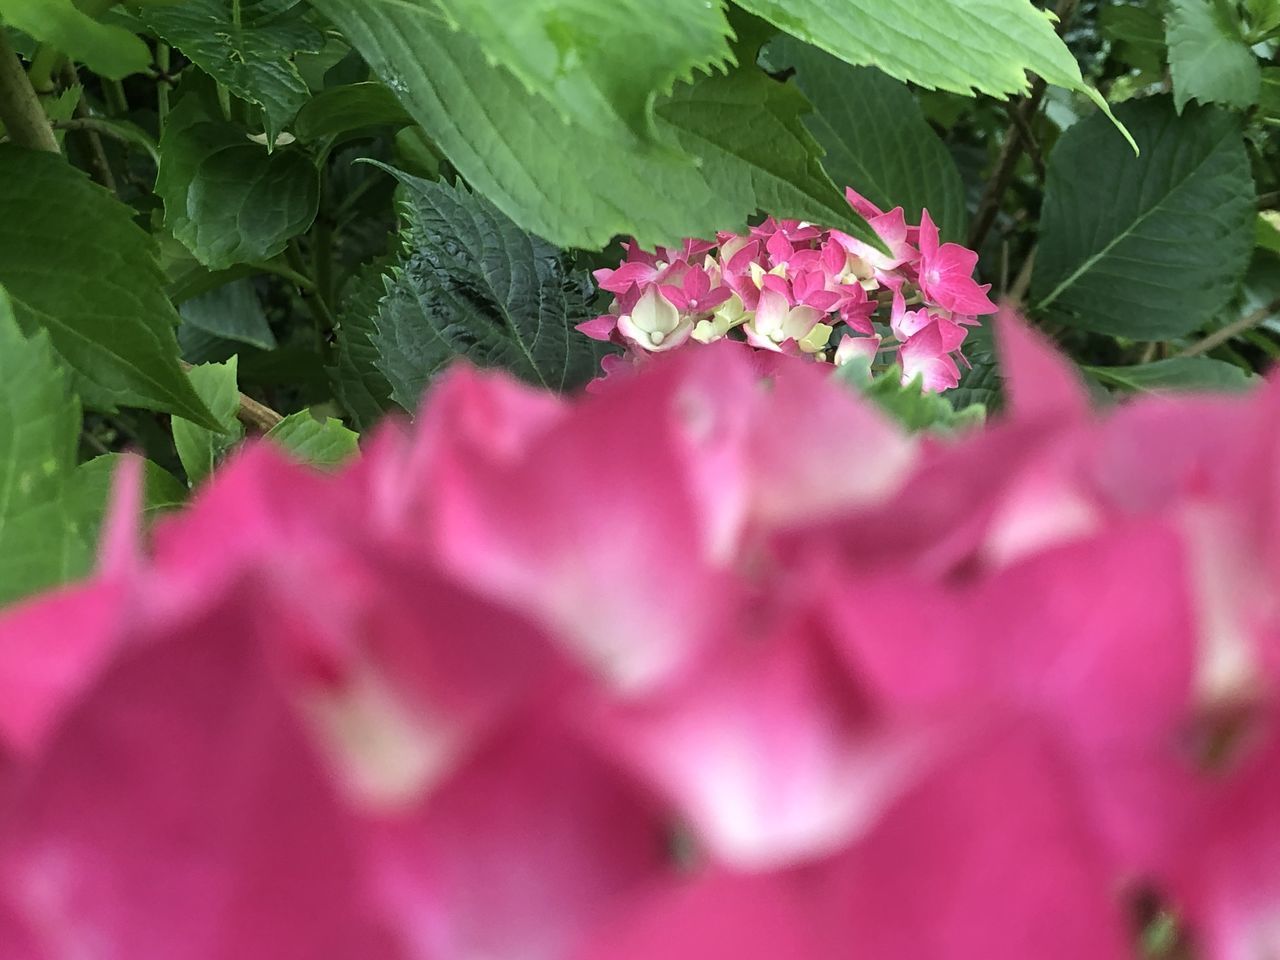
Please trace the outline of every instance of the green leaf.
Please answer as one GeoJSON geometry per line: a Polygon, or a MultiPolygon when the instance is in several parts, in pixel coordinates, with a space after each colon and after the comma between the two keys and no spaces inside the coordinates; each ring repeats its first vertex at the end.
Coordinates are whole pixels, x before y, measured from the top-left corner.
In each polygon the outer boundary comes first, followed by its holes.
{"type": "Polygon", "coordinates": [[[925,118],[908,87],[873,67],[854,67],[814,47],[784,35],[770,44],[764,51],[772,70],[795,69],[794,81],[815,109],[804,122],[826,152],[822,164],[838,186],[850,186],[885,210],[902,205],[909,221],[919,223],[921,210],[928,208],[945,239],[960,240],[964,235],[966,223],[965,192],[959,171],[946,147],[925,118]]]}
{"type": "Polygon", "coordinates": [[[1249,16],[1251,30],[1255,36],[1270,35],[1280,30],[1280,0],[1246,0],[1245,6],[1249,16]]]}
{"type": "Polygon", "coordinates": [[[1261,84],[1259,98],[1259,113],[1264,120],[1271,123],[1280,123],[1280,67],[1264,67],[1261,72],[1261,84]]]}
{"type": "Polygon", "coordinates": [[[145,7],[144,18],[150,28],[240,98],[261,106],[268,143],[272,143],[308,99],[309,92],[292,59],[297,52],[319,52],[325,42],[322,34],[300,17],[272,18],[275,8],[265,8],[261,16],[254,16],[254,9],[246,4],[238,24],[233,17],[233,0],[184,0],[180,3],[145,7]]]}
{"type": "Polygon", "coordinates": [[[1280,212],[1274,211],[1260,211],[1256,221],[1255,246],[1280,254],[1280,212]]]}
{"type": "Polygon", "coordinates": [[[215,288],[185,301],[178,307],[184,323],[221,338],[246,343],[264,350],[274,349],[277,344],[251,279],[243,278],[215,288]]]}
{"type": "Polygon", "coordinates": [[[1167,39],[1175,102],[1179,111],[1192,99],[1205,103],[1219,103],[1240,109],[1248,108],[1258,102],[1261,76],[1258,61],[1241,35],[1240,26],[1226,4],[1209,0],[1172,0],[1167,25],[1167,39]]]}
{"type": "Polygon", "coordinates": [[[210,363],[192,367],[188,372],[191,383],[217,419],[221,432],[215,432],[180,418],[173,418],[172,427],[176,448],[190,485],[194,487],[210,474],[221,460],[243,437],[244,431],[236,416],[239,404],[239,394],[237,382],[237,357],[233,356],[224,363],[210,363]]]}
{"type": "Polygon", "coordinates": [[[180,368],[173,328],[179,320],[165,293],[153,242],[133,221],[133,212],[58,156],[0,145],[0,283],[8,288],[18,321],[26,332],[46,328],[55,349],[77,376],[76,388],[87,404],[111,412],[120,404],[169,411],[212,426],[211,418],[180,368]]]}
{"type": "Polygon", "coordinates": [[[238,264],[270,259],[284,251],[289,239],[306,231],[316,216],[319,200],[319,173],[312,160],[298,148],[283,148],[270,153],[230,124],[206,121],[197,97],[184,97],[170,114],[161,143],[161,159],[155,189],[164,202],[167,226],[203,265],[218,271],[238,264]]]}
{"type": "Polygon", "coordinates": [[[779,29],[855,65],[875,66],[897,79],[970,96],[974,90],[1001,98],[1029,90],[1026,70],[1034,71],[1049,83],[1084,93],[1109,115],[1111,111],[1098,92],[1085,83],[1074,57],[1055,31],[1050,17],[1026,0],[734,0],[740,7],[775,24],[779,29]]]}
{"type": "Polygon", "coordinates": [[[505,66],[532,95],[545,99],[565,119],[607,131],[625,141],[633,135],[649,141],[658,136],[652,112],[656,95],[669,93],[677,80],[690,81],[695,70],[708,71],[730,60],[729,27],[721,3],[680,0],[613,0],[605,5],[597,0],[523,0],[519,3],[496,4],[488,0],[409,0],[408,6],[439,6],[452,26],[473,36],[489,62],[505,66]]]}
{"type": "Polygon", "coordinates": [[[1161,50],[1165,43],[1165,29],[1164,22],[1158,10],[1146,6],[1117,4],[1103,7],[1099,13],[1099,20],[1104,36],[1113,41],[1123,41],[1161,50]]]}
{"type": "Polygon", "coordinates": [[[92,547],[78,527],[78,516],[60,499],[33,508],[11,518],[0,533],[0,605],[5,604],[82,576],[89,571],[93,559],[92,547]]]}
{"type": "Polygon", "coordinates": [[[211,271],[197,260],[187,247],[165,230],[155,236],[158,247],[158,260],[165,277],[165,290],[172,302],[178,304],[240,277],[250,276],[254,271],[250,266],[242,264],[224,271],[211,271]]]}
{"type": "MultiPolygon", "coordinates": [[[[76,519],[76,526],[90,544],[95,542],[112,493],[115,473],[127,458],[125,454],[113,453],[100,456],[79,465],[69,476],[65,498],[67,509],[76,519]]],[[[185,502],[188,490],[173,474],[149,460],[142,460],[143,516],[147,519],[161,512],[176,508],[185,502]]]]}
{"type": "Polygon", "coordinates": [[[1121,105],[1118,113],[1142,145],[1142,156],[1134,157],[1116,143],[1100,117],[1089,118],[1066,131],[1050,158],[1032,293],[1038,309],[1061,323],[1134,339],[1164,339],[1184,334],[1211,320],[1231,297],[1245,269],[1253,245],[1254,191],[1239,122],[1234,116],[1214,108],[1190,107],[1179,117],[1165,97],[1121,105]]]}
{"type": "Polygon", "coordinates": [[[39,330],[28,339],[20,332],[7,293],[0,287],[0,532],[6,520],[35,506],[58,500],[62,477],[74,466],[81,418],[80,406],[70,391],[70,385],[45,332],[39,330]]]}
{"type": "Polygon", "coordinates": [[[386,292],[385,276],[390,268],[384,261],[378,260],[364,266],[349,282],[340,301],[335,335],[336,359],[330,375],[336,397],[358,429],[366,431],[376,423],[391,404],[391,387],[377,365],[378,351],[373,342],[379,303],[386,292]]]}
{"type": "MultiPolygon", "coordinates": [[[[108,499],[114,467],[123,455],[113,454],[76,466],[76,450],[81,427],[80,406],[44,330],[25,338],[19,330],[7,296],[0,287],[0,605],[87,573],[108,499]]],[[[143,461],[145,503],[149,510],[182,500],[184,492],[177,480],[153,463],[143,461]]]]}
{"type": "Polygon", "coordinates": [[[881,239],[859,215],[855,214],[821,165],[822,150],[806,129],[801,117],[811,109],[804,97],[791,86],[776,83],[752,65],[680,87],[658,107],[658,115],[668,123],[678,142],[691,154],[699,157],[708,189],[739,197],[744,208],[754,207],[781,217],[792,217],[840,227],[883,250],[881,239]]]}
{"type": "Polygon", "coordinates": [[[337,467],[358,453],[358,435],[333,418],[316,419],[310,411],[300,411],[285,418],[264,435],[277,443],[300,461],[321,467],[337,467]]]}
{"type": "Polygon", "coordinates": [[[1233,364],[1206,357],[1177,357],[1134,366],[1104,367],[1085,366],[1086,371],[1111,386],[1127,392],[1147,393],[1181,391],[1239,391],[1248,389],[1259,382],[1259,378],[1233,364]]]}
{"type": "Polygon", "coordinates": [[[62,504],[65,481],[74,465],[81,420],[79,407],[44,330],[26,338],[20,331],[8,298],[0,287],[0,604],[59,582],[88,568],[88,548],[62,504]]]}
{"type": "Polygon", "coordinates": [[[507,70],[487,63],[482,48],[466,34],[449,30],[441,18],[422,5],[387,0],[316,0],[315,5],[335,23],[472,186],[522,227],[558,245],[601,249],[617,234],[629,234],[646,246],[743,226],[749,215],[762,208],[775,215],[828,222],[858,236],[875,237],[863,221],[852,213],[821,170],[818,147],[799,120],[807,105],[796,91],[767,79],[751,66],[683,88],[655,111],[661,136],[678,139],[690,156],[671,151],[637,150],[595,127],[566,120],[547,100],[533,95],[507,70]],[[572,176],[566,178],[566,150],[572,151],[572,176]]]}
{"type": "MultiPolygon", "coordinates": [[[[131,145],[146,154],[152,162],[158,164],[160,159],[158,144],[146,130],[129,120],[114,118],[95,116],[90,119],[95,129],[123,143],[131,145]]],[[[74,103],[64,119],[71,119],[74,103]]]]}
{"type": "Polygon", "coordinates": [[[380,125],[403,126],[413,122],[394,95],[384,84],[377,82],[362,82],[330,88],[314,96],[299,111],[294,126],[294,134],[299,140],[310,141],[343,134],[356,130],[380,125]]]}
{"type": "Polygon", "coordinates": [[[480,366],[504,368],[533,384],[563,391],[580,386],[598,373],[599,346],[572,327],[593,315],[586,301],[583,278],[569,275],[557,249],[520,229],[483,198],[459,188],[398,174],[406,188],[408,241],[378,311],[373,342],[379,354],[378,365],[389,381],[394,401],[412,412],[429,381],[452,360],[463,357],[480,366]]]}
{"type": "Polygon", "coordinates": [[[1099,21],[1104,35],[1116,45],[1112,52],[1123,61],[1140,70],[1150,72],[1162,72],[1165,54],[1165,23],[1159,11],[1143,6],[1125,5],[1111,5],[1100,8],[1099,21]]]}
{"type": "Polygon", "coordinates": [[[93,72],[109,79],[119,79],[131,74],[145,72],[149,69],[152,59],[146,44],[130,32],[117,26],[100,23],[78,9],[72,0],[0,0],[0,20],[18,29],[68,55],[72,60],[86,64],[93,72]]]}
{"type": "Polygon", "coordinates": [[[994,339],[990,325],[983,325],[972,330],[964,342],[963,351],[969,366],[963,370],[959,385],[946,393],[946,397],[955,409],[960,410],[968,406],[977,405],[989,412],[997,412],[1003,405],[1003,382],[995,350],[994,339]]]}
{"type": "Polygon", "coordinates": [[[919,376],[906,384],[901,383],[902,372],[900,367],[894,366],[873,377],[870,371],[870,361],[866,358],[860,358],[838,367],[834,377],[860,391],[910,432],[926,431],[943,434],[949,434],[980,425],[985,421],[986,409],[981,403],[974,403],[958,408],[942,395],[924,390],[919,376]]]}

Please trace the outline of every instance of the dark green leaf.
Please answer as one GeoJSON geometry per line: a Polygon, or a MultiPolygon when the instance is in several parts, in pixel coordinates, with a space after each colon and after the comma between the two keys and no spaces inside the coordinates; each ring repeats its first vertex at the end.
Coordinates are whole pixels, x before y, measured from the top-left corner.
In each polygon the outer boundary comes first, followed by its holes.
{"type": "Polygon", "coordinates": [[[162,155],[155,191],[164,200],[167,226],[205,266],[218,271],[238,264],[271,259],[285,249],[289,239],[305,231],[315,219],[319,200],[319,176],[313,161],[298,148],[285,148],[269,153],[230,124],[205,121],[196,97],[185,97],[171,113],[161,144],[162,155]]]}
{"type": "Polygon", "coordinates": [[[959,385],[944,395],[955,409],[959,410],[971,405],[978,405],[990,412],[998,411],[1003,403],[1003,381],[1001,377],[990,325],[984,325],[971,331],[963,346],[963,353],[969,365],[967,369],[963,369],[959,385]]]}
{"type": "Polygon", "coordinates": [[[1261,73],[1261,83],[1259,99],[1259,112],[1263,119],[1272,123],[1280,123],[1280,67],[1264,67],[1261,73]]]}
{"type": "Polygon", "coordinates": [[[308,141],[344,134],[352,131],[379,125],[403,126],[413,122],[395,97],[385,85],[377,82],[362,82],[335,87],[321,92],[307,102],[298,113],[293,131],[299,140],[308,141]]]}
{"type": "Polygon", "coordinates": [[[185,323],[221,338],[246,343],[264,350],[275,349],[276,341],[263,310],[251,279],[244,278],[220,286],[185,301],[178,309],[185,323]]]}
{"type": "Polygon", "coordinates": [[[1158,10],[1143,6],[1128,5],[1110,5],[1100,8],[1099,21],[1104,35],[1115,44],[1115,53],[1121,60],[1138,69],[1150,72],[1162,72],[1165,54],[1165,23],[1158,10]]]}
{"type": "Polygon", "coordinates": [[[591,126],[568,121],[547,101],[531,94],[511,73],[486,61],[482,48],[464,33],[453,31],[426,6],[382,0],[317,0],[317,4],[341,29],[469,183],[524,228],[562,246],[601,248],[617,234],[633,235],[644,245],[677,242],[682,236],[713,235],[717,230],[738,228],[759,208],[776,215],[826,222],[867,238],[870,229],[848,209],[819,166],[819,149],[799,120],[807,105],[797,92],[768,80],[750,65],[725,77],[710,77],[677,91],[671,101],[656,108],[662,137],[676,137],[692,155],[684,156],[673,150],[639,150],[591,126]]]}
{"type": "Polygon", "coordinates": [[[212,425],[211,418],[181,371],[173,328],[179,318],[166,296],[152,240],[132,222],[132,211],[57,156],[0,145],[0,283],[8,288],[18,321],[27,332],[43,327],[64,361],[77,374],[77,390],[88,404],[112,412],[120,403],[173,412],[212,425]]]}
{"type": "Polygon", "coordinates": [[[1038,309],[1062,323],[1135,339],[1163,339],[1183,334],[1212,320],[1231,297],[1247,264],[1253,244],[1254,191],[1238,120],[1221,110],[1192,106],[1178,117],[1166,97],[1121,105],[1118,113],[1143,147],[1139,158],[1115,143],[1102,118],[1090,118],[1068,129],[1050,157],[1040,243],[1031,290],[1038,309]]]}
{"type": "Polygon", "coordinates": [[[658,107],[658,115],[668,123],[678,142],[691,154],[699,157],[709,189],[723,191],[776,216],[789,216],[843,228],[875,246],[883,245],[878,236],[849,205],[821,165],[821,149],[806,129],[801,118],[811,107],[795,88],[774,82],[752,65],[681,86],[658,107]]]}
{"type": "Polygon", "coordinates": [[[391,385],[393,400],[413,411],[424,388],[441,369],[457,358],[465,358],[479,366],[506,368],[529,382],[561,391],[580,386],[596,374],[600,355],[597,344],[572,328],[591,316],[581,279],[569,275],[557,249],[518,228],[487,201],[460,188],[398,174],[406,188],[408,241],[379,309],[373,342],[379,354],[379,366],[391,385]]]}
{"type": "Polygon", "coordinates": [[[373,342],[379,303],[386,292],[385,277],[390,267],[381,260],[367,265],[350,281],[339,306],[337,328],[335,332],[336,361],[330,375],[336,397],[358,429],[365,432],[376,423],[391,404],[391,387],[377,365],[378,352],[373,342]]]}
{"type": "Polygon", "coordinates": [[[268,140],[271,144],[308,99],[309,92],[292,59],[297,52],[317,52],[323,47],[323,35],[301,18],[246,17],[243,9],[239,23],[234,22],[232,0],[184,0],[180,3],[145,7],[144,16],[150,28],[240,98],[261,106],[268,140]]]}
{"type": "Polygon", "coordinates": [[[927,121],[907,86],[873,67],[855,67],[791,37],[779,37],[765,51],[772,70],[795,68],[794,81],[815,107],[804,122],[827,153],[822,164],[838,186],[851,186],[885,211],[903,205],[909,222],[919,222],[921,210],[928,208],[945,239],[959,240],[964,237],[966,218],[964,185],[951,155],[927,121]]]}
{"type": "Polygon", "coordinates": [[[1085,370],[1112,387],[1125,391],[1146,393],[1180,391],[1239,391],[1247,389],[1259,382],[1258,378],[1230,363],[1206,357],[1178,357],[1134,366],[1104,367],[1086,366],[1085,370]]]}
{"type": "Polygon", "coordinates": [[[1249,107],[1258,102],[1261,76],[1258,61],[1241,35],[1240,25],[1223,3],[1216,0],[1171,0],[1167,37],[1175,101],[1180,112],[1191,99],[1206,103],[1219,103],[1241,109],[1249,107]]]}

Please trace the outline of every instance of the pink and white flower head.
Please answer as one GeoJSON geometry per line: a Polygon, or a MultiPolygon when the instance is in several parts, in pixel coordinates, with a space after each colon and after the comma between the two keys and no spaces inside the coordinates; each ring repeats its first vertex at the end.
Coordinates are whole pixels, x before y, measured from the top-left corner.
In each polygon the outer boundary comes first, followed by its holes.
{"type": "Polygon", "coordinates": [[[767,219],[744,234],[720,233],[714,242],[687,238],[679,248],[663,248],[651,253],[628,243],[626,261],[617,268],[595,271],[600,287],[617,298],[608,312],[577,327],[588,336],[624,345],[632,357],[671,350],[692,339],[704,344],[727,338],[742,341],[758,351],[809,356],[819,362],[843,361],[855,350],[870,349],[849,334],[875,346],[873,359],[886,366],[898,363],[907,382],[918,376],[927,391],[942,391],[957,385],[966,329],[997,309],[973,277],[978,255],[954,243],[941,243],[936,225],[925,210],[919,225],[909,224],[901,206],[885,212],[850,188],[846,194],[850,206],[871,225],[885,250],[840,231],[803,221],[767,219]],[[840,358],[828,346],[845,343],[840,358]]]}

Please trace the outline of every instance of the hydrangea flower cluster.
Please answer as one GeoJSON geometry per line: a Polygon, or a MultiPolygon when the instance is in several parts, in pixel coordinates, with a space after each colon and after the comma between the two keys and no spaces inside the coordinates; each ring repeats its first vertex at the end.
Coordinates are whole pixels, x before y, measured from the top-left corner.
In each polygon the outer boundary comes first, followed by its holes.
{"type": "Polygon", "coordinates": [[[657,357],[606,391],[566,400],[460,366],[435,385],[415,426],[386,425],[358,462],[333,475],[294,465],[266,444],[243,450],[181,511],[139,538],[137,477],[122,475],[94,578],[8,611],[0,620],[0,956],[7,960],[313,960],[708,960],[838,960],[1107,960],[1139,957],[1152,917],[1172,917],[1178,953],[1213,960],[1264,960],[1280,949],[1280,382],[1239,398],[1149,399],[1097,416],[1068,364],[1007,315],[996,319],[1010,402],[1005,418],[946,445],[905,435],[812,363],[783,358],[764,385],[748,348],[728,342],[657,357]]]}
{"type": "Polygon", "coordinates": [[[886,253],[843,232],[800,221],[768,219],[745,235],[720,233],[715,242],[687,238],[681,247],[646,251],[633,242],[625,245],[628,257],[618,268],[595,271],[600,288],[616,296],[609,312],[577,327],[589,336],[626,345],[634,355],[668,351],[691,340],[706,343],[734,336],[761,350],[801,355],[841,364],[859,356],[871,361],[895,354],[905,384],[919,377],[925,390],[942,391],[958,385],[967,328],[997,309],[987,295],[988,287],[973,280],[978,254],[955,243],[940,243],[939,232],[926,209],[918,226],[909,226],[901,206],[886,213],[850,188],[845,192],[850,205],[865,218],[890,252],[886,253]]]}

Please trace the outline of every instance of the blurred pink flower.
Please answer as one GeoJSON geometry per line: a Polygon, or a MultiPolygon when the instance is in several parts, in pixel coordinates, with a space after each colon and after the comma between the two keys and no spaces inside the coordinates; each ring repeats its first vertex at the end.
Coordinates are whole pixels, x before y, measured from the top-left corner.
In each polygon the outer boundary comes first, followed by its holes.
{"type": "MultiPolygon", "coordinates": [[[[97,571],[89,580],[23,603],[0,615],[0,957],[10,960],[83,957],[224,960],[714,957],[1119,958],[1138,955],[1134,916],[1163,910],[1207,960],[1269,957],[1280,945],[1280,805],[1276,804],[1280,691],[1280,384],[1237,397],[1158,397],[1098,414],[1070,363],[1006,309],[995,321],[1010,405],[1002,420],[948,441],[906,435],[816,363],[731,339],[652,355],[585,395],[564,399],[461,365],[435,383],[415,424],[385,423],[357,463],[323,474],[252,443],[221,468],[188,505],[142,535],[137,467],[121,473],[97,571]]],[[[904,344],[944,368],[964,325],[934,310],[904,344]]],[[[810,227],[782,222],[747,243],[807,243],[810,227]]],[[[837,351],[871,354],[875,337],[845,337],[837,351]]],[[[758,290],[792,309],[776,272],[758,290]]]]}

